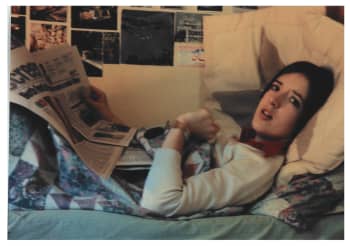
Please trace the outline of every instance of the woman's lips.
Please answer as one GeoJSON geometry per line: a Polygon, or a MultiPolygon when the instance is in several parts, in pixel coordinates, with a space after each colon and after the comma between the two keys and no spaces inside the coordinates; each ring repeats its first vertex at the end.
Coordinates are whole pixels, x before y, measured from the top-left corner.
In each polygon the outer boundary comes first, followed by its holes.
{"type": "Polygon", "coordinates": [[[263,109],[262,108],[261,113],[260,115],[263,120],[272,120],[273,117],[272,116],[271,112],[267,111],[269,110],[263,109]]]}

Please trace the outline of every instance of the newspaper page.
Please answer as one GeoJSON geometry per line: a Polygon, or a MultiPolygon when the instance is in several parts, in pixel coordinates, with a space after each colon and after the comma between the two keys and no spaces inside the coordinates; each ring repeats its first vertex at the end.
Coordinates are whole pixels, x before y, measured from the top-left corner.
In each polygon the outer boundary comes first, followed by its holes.
{"type": "Polygon", "coordinates": [[[49,88],[46,84],[46,80],[41,71],[38,63],[36,63],[32,55],[23,47],[11,50],[10,71],[10,85],[9,87],[10,93],[9,97],[11,102],[21,105],[37,114],[49,122],[56,129],[72,144],[71,140],[62,120],[59,115],[52,106],[52,94],[49,90],[49,88]]]}
{"type": "Polygon", "coordinates": [[[146,152],[143,148],[133,147],[129,147],[124,150],[124,151],[121,157],[118,161],[115,167],[119,170],[125,170],[129,171],[138,170],[146,170],[150,169],[152,163],[152,159],[146,152]]]}
{"type": "Polygon", "coordinates": [[[114,167],[122,152],[124,146],[128,145],[137,129],[135,129],[104,121],[99,116],[99,114],[86,104],[83,96],[89,88],[88,81],[76,47],[71,47],[67,45],[63,45],[54,48],[34,53],[30,53],[23,47],[11,51],[10,86],[10,101],[22,105],[40,116],[46,120],[68,141],[88,167],[99,175],[105,177],[109,177],[114,167]]]}
{"type": "Polygon", "coordinates": [[[55,103],[59,109],[72,127],[90,141],[100,143],[122,146],[128,146],[137,129],[129,128],[103,121],[98,112],[97,112],[85,102],[83,94],[89,89],[88,79],[85,73],[78,51],[72,52],[74,49],[66,45],[67,49],[52,49],[35,53],[36,57],[36,61],[40,63],[45,74],[46,80],[55,96],[55,103]]]}

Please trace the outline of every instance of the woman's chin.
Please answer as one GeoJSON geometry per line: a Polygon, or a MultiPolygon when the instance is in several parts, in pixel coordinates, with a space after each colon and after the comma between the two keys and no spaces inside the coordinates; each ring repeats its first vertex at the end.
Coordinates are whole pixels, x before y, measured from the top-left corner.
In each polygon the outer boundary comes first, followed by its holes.
{"type": "Polygon", "coordinates": [[[252,121],[252,127],[257,133],[268,134],[271,129],[271,126],[264,121],[259,120],[261,119],[255,118],[252,121]]]}
{"type": "Polygon", "coordinates": [[[265,140],[279,140],[285,138],[274,132],[273,133],[274,128],[266,124],[257,124],[257,122],[254,123],[254,120],[252,123],[252,127],[255,131],[258,138],[265,140]]]}

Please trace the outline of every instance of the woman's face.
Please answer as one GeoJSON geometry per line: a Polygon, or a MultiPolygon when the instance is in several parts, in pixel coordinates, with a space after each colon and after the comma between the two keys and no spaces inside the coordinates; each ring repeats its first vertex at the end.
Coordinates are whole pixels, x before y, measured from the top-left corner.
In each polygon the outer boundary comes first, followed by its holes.
{"type": "Polygon", "coordinates": [[[252,126],[259,137],[267,139],[286,139],[290,137],[302,112],[304,107],[304,103],[308,94],[308,80],[302,73],[288,73],[280,76],[273,82],[270,88],[261,99],[258,105],[252,121],[252,126]]]}

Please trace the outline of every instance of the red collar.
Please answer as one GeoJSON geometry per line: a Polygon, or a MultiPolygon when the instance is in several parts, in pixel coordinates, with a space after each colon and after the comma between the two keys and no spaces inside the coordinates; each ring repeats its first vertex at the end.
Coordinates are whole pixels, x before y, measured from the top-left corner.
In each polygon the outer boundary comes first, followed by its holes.
{"type": "Polygon", "coordinates": [[[259,141],[255,140],[256,135],[256,131],[254,129],[250,128],[243,128],[240,137],[239,142],[247,144],[253,147],[261,150],[264,152],[264,156],[267,157],[273,156],[275,155],[282,154],[285,152],[285,148],[286,142],[284,141],[271,141],[265,140],[259,141]]]}

